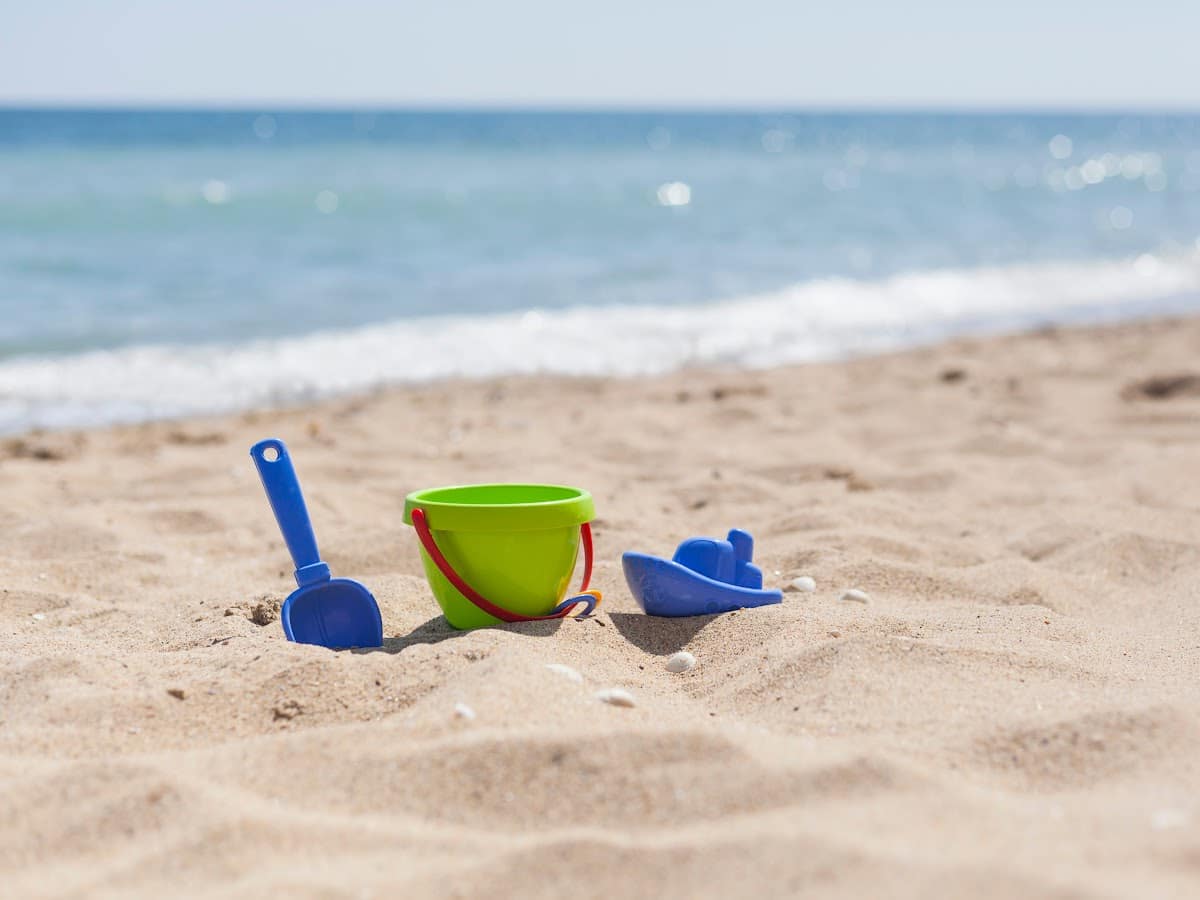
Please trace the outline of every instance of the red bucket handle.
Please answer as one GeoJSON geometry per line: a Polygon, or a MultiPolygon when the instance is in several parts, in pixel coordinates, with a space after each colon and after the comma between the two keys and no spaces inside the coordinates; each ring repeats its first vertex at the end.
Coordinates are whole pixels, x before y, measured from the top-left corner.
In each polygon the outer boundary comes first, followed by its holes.
{"type": "Polygon", "coordinates": [[[489,601],[476,591],[460,576],[437,546],[427,522],[425,511],[415,507],[411,512],[411,521],[422,545],[441,573],[463,596],[483,611],[500,620],[508,623],[551,620],[563,618],[582,602],[588,606],[580,616],[590,615],[601,598],[599,591],[588,591],[593,565],[593,542],[590,524],[585,522],[580,527],[581,538],[584,554],[584,572],[579,594],[562,601],[550,614],[542,616],[529,616],[509,611],[489,601]]]}

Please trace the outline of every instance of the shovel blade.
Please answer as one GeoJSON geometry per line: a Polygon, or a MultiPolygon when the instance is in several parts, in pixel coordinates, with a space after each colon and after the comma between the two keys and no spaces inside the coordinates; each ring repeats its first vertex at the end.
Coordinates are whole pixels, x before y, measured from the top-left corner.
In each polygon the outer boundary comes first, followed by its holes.
{"type": "Polygon", "coordinates": [[[333,579],[329,581],[300,588],[288,597],[281,611],[281,620],[285,634],[290,641],[322,646],[333,649],[381,647],[382,643],[382,624],[380,611],[372,594],[360,584],[348,579],[333,579]]]}

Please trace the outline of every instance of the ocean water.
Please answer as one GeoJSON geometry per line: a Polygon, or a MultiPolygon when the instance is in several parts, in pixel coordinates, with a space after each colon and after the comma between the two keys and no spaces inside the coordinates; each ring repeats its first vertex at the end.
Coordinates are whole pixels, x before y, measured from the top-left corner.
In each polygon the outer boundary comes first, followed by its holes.
{"type": "Polygon", "coordinates": [[[109,423],[288,403],[402,381],[516,372],[645,374],[695,364],[762,366],[895,348],[955,334],[1200,310],[1200,116],[533,112],[76,111],[0,109],[0,431],[109,423]]]}

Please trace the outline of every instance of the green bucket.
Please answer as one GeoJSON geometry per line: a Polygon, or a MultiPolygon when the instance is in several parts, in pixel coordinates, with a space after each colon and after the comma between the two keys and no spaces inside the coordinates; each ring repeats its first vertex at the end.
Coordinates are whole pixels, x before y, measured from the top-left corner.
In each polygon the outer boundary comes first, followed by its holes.
{"type": "Polygon", "coordinates": [[[590,531],[587,524],[595,515],[591,494],[573,487],[536,484],[485,484],[435,488],[410,493],[405,500],[404,522],[415,527],[422,542],[421,556],[427,580],[448,622],[459,630],[553,615],[567,592],[582,541],[587,553],[584,588],[590,574],[590,531]],[[476,597],[471,600],[452,580],[476,597]],[[495,607],[501,618],[487,611],[487,606],[495,607]]]}

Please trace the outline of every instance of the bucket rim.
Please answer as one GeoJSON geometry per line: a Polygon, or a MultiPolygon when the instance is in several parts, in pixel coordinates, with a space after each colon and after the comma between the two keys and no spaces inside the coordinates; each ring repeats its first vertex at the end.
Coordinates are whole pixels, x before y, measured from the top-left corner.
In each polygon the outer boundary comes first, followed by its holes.
{"type": "Polygon", "coordinates": [[[430,530],[491,532],[578,527],[595,516],[593,497],[588,491],[568,485],[539,483],[482,483],[441,486],[414,491],[405,497],[403,521],[412,526],[411,512],[415,507],[424,509],[430,530]],[[520,498],[524,493],[531,499],[505,499],[520,498]],[[477,499],[467,500],[470,495],[475,495],[477,499]]]}

